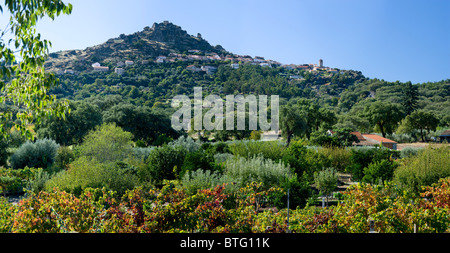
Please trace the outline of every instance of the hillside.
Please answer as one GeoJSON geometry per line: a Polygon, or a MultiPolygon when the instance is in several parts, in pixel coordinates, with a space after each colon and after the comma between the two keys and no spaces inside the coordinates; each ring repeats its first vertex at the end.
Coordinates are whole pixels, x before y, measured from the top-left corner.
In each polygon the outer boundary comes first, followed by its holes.
{"type": "MultiPolygon", "coordinates": [[[[212,46],[199,34],[195,36],[189,34],[178,26],[166,21],[146,28],[142,31],[110,39],[102,44],[82,50],[63,51],[51,54],[46,64],[46,70],[56,72],[62,84],[51,91],[59,98],[66,98],[72,100],[83,100],[90,97],[116,95],[133,104],[169,109],[172,96],[183,94],[192,95],[194,87],[201,86],[206,94],[213,93],[222,96],[229,94],[254,94],[279,95],[284,102],[290,99],[306,98],[315,101],[319,106],[328,108],[341,116],[358,114],[367,103],[377,100],[401,104],[402,93],[405,83],[366,78],[359,70],[344,70],[325,66],[321,59],[315,64],[308,63],[299,65],[282,63],[259,56],[237,55],[227,51],[220,46],[212,46]]],[[[450,121],[450,80],[444,80],[439,82],[415,84],[418,91],[418,108],[434,112],[441,122],[440,126],[447,127],[450,121]]],[[[363,121],[356,125],[365,125],[363,121]]]]}
{"type": "Polygon", "coordinates": [[[190,35],[180,27],[166,21],[162,23],[154,23],[152,27],[145,27],[143,31],[128,35],[122,34],[119,37],[110,39],[104,43],[99,45],[87,48],[84,50],[75,50],[63,51],[50,54],[50,57],[46,63],[46,68],[51,71],[71,70],[76,71],[86,71],[93,69],[88,67],[97,62],[104,64],[119,64],[129,60],[134,61],[153,60],[158,56],[173,53],[179,54],[186,53],[190,50],[200,50],[204,52],[219,54],[226,54],[226,51],[220,46],[213,47],[205,40],[201,38],[201,35],[194,36],[190,35]]]}

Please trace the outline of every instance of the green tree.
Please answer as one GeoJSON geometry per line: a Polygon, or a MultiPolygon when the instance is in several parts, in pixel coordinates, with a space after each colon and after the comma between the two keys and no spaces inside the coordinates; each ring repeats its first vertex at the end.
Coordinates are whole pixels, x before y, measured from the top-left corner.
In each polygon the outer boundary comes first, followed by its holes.
{"type": "Polygon", "coordinates": [[[157,140],[159,136],[164,134],[168,137],[174,139],[180,136],[180,133],[176,131],[172,128],[170,118],[160,113],[156,112],[150,108],[145,106],[137,106],[125,103],[121,103],[113,106],[103,113],[103,121],[106,123],[113,123],[134,135],[134,141],[142,140],[147,146],[152,144],[157,140]]]}
{"type": "Polygon", "coordinates": [[[306,132],[307,124],[304,113],[300,111],[300,108],[295,104],[290,103],[281,107],[280,112],[280,127],[283,135],[286,139],[287,146],[289,146],[292,138],[294,135],[301,136],[306,132]]]}
{"type": "Polygon", "coordinates": [[[367,118],[372,125],[375,125],[375,129],[380,131],[383,137],[386,137],[386,134],[392,134],[403,117],[403,113],[402,108],[399,104],[388,102],[376,101],[365,106],[363,114],[365,118],[367,118]]]}
{"type": "MultiPolygon", "coordinates": [[[[31,131],[26,127],[30,124],[35,121],[39,122],[43,117],[50,115],[55,115],[59,117],[64,117],[68,104],[65,100],[57,102],[56,97],[48,94],[49,89],[57,83],[57,80],[53,74],[46,73],[44,67],[44,62],[48,54],[51,43],[47,40],[42,40],[41,35],[37,33],[35,28],[39,19],[47,17],[53,20],[58,16],[62,14],[70,14],[72,10],[72,4],[65,5],[61,0],[6,0],[4,5],[0,5],[0,12],[7,12],[10,16],[9,22],[6,27],[0,34],[0,58],[2,61],[0,68],[0,92],[5,93],[0,98],[0,103],[5,103],[19,105],[22,109],[14,116],[18,119],[13,123],[15,127],[20,130],[29,137],[33,137],[31,131]]],[[[1,134],[6,135],[8,130],[4,125],[13,118],[12,110],[0,111],[0,130],[1,134]]]]}
{"type": "Polygon", "coordinates": [[[420,131],[422,141],[425,142],[424,134],[424,130],[431,131],[435,131],[439,123],[439,120],[433,113],[422,110],[412,112],[409,116],[406,117],[407,125],[408,125],[413,129],[419,129],[420,131]]]}
{"type": "Polygon", "coordinates": [[[59,144],[68,146],[69,145],[82,143],[84,136],[90,131],[102,123],[102,115],[101,110],[97,105],[83,101],[77,102],[70,103],[71,113],[66,116],[64,120],[62,120],[56,117],[51,117],[45,118],[38,124],[36,124],[35,129],[39,138],[50,138],[54,140],[59,144]]]}
{"type": "Polygon", "coordinates": [[[328,168],[321,171],[317,172],[314,173],[314,180],[316,188],[326,195],[326,201],[328,207],[328,197],[331,192],[337,188],[338,177],[337,172],[334,168],[328,168]]]}
{"type": "Polygon", "coordinates": [[[418,108],[418,87],[414,85],[410,82],[406,82],[408,83],[403,84],[401,103],[404,108],[406,115],[410,115],[413,112],[418,108]]]}
{"type": "Polygon", "coordinates": [[[87,134],[84,141],[80,146],[80,157],[92,157],[96,159],[99,163],[122,161],[126,159],[131,152],[132,148],[132,141],[133,135],[130,133],[125,131],[119,127],[112,123],[108,124],[103,124],[87,134]]]}

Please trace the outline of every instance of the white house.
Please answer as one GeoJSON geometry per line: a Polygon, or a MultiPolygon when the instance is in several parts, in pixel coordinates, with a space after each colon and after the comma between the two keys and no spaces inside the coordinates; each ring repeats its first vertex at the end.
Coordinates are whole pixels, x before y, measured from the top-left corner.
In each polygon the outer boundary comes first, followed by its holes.
{"type": "Polygon", "coordinates": [[[123,75],[125,72],[126,71],[122,68],[115,68],[115,73],[117,73],[119,75],[123,75]]]}
{"type": "Polygon", "coordinates": [[[217,69],[216,67],[210,66],[202,66],[201,69],[202,70],[206,72],[208,74],[213,74],[217,69]]]}
{"type": "Polygon", "coordinates": [[[126,60],[125,63],[126,66],[130,66],[134,64],[134,62],[130,60],[126,60]]]}
{"type": "Polygon", "coordinates": [[[167,57],[163,56],[158,56],[156,60],[157,63],[164,63],[166,61],[167,57]]]}
{"type": "Polygon", "coordinates": [[[97,66],[93,67],[94,69],[94,71],[105,72],[109,71],[109,67],[103,66],[97,66]]]}

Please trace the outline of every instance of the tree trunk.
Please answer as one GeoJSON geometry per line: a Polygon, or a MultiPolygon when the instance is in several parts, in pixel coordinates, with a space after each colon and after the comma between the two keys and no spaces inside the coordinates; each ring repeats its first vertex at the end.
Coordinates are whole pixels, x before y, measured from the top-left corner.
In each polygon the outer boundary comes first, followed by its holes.
{"type": "Polygon", "coordinates": [[[288,133],[287,138],[287,142],[286,147],[289,147],[292,135],[291,133],[288,133]]]}

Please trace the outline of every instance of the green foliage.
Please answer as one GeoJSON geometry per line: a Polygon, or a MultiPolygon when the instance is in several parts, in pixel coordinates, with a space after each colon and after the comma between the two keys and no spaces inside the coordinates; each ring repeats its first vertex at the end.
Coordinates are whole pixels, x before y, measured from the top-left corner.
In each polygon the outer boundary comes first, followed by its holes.
{"type": "Polygon", "coordinates": [[[195,171],[199,169],[205,170],[213,170],[214,168],[214,157],[201,150],[199,151],[191,152],[187,153],[184,159],[184,161],[179,174],[179,177],[183,177],[184,174],[189,171],[195,171]]]}
{"type": "Polygon", "coordinates": [[[392,162],[388,160],[382,160],[369,164],[367,168],[364,168],[363,173],[364,171],[364,176],[361,181],[368,183],[377,184],[378,182],[391,181],[392,178],[394,174],[394,171],[398,165],[394,162],[392,162]]]}
{"type": "Polygon", "coordinates": [[[43,168],[49,168],[54,162],[56,157],[59,146],[55,141],[47,139],[40,139],[33,143],[29,141],[22,145],[20,147],[10,158],[10,162],[11,166],[15,169],[21,169],[26,167],[43,168]]]}
{"type": "Polygon", "coordinates": [[[38,174],[42,171],[42,169],[38,169],[25,167],[24,169],[14,169],[0,168],[0,193],[6,195],[23,194],[24,189],[28,187],[28,182],[32,181],[36,176],[38,174]]]}
{"type": "Polygon", "coordinates": [[[422,186],[430,186],[434,183],[437,183],[440,178],[445,178],[450,176],[450,151],[449,147],[438,147],[428,146],[415,156],[412,156],[406,159],[395,171],[393,180],[401,187],[417,194],[422,192],[422,186]]]}
{"type": "MultiPolygon", "coordinates": [[[[206,170],[200,169],[192,170],[185,173],[181,180],[182,186],[188,194],[193,194],[198,191],[204,189],[208,189],[215,188],[216,186],[224,184],[229,182],[228,178],[221,173],[217,171],[206,170]]],[[[229,188],[229,186],[226,187],[229,188]]]]}
{"type": "Polygon", "coordinates": [[[428,133],[431,131],[435,131],[437,127],[439,124],[439,120],[433,113],[424,111],[423,110],[419,110],[413,112],[409,115],[405,119],[409,129],[419,129],[422,141],[425,142],[425,137],[423,132],[424,130],[428,131],[428,133]]]}
{"type": "Polygon", "coordinates": [[[140,183],[135,171],[126,167],[125,168],[116,162],[106,161],[99,161],[94,157],[80,157],[71,164],[69,170],[60,172],[47,181],[45,185],[45,190],[50,191],[55,188],[58,188],[67,192],[79,195],[86,189],[91,188],[103,188],[123,194],[127,190],[133,188],[140,183]]]}
{"type": "Polygon", "coordinates": [[[237,157],[234,159],[230,159],[225,162],[225,168],[224,173],[239,186],[241,187],[253,182],[262,183],[263,187],[277,186],[281,186],[290,176],[290,167],[281,163],[277,163],[269,159],[266,159],[262,156],[255,156],[247,158],[241,157],[237,157]]]}
{"type": "Polygon", "coordinates": [[[403,117],[403,112],[401,107],[399,104],[382,101],[376,101],[372,103],[365,106],[364,111],[364,117],[368,119],[371,124],[376,127],[377,130],[380,131],[383,137],[386,137],[386,134],[392,134],[403,117]]]}
{"type": "Polygon", "coordinates": [[[424,148],[420,147],[417,148],[413,147],[404,147],[400,152],[400,157],[403,158],[407,158],[415,156],[419,154],[424,148]]]}
{"type": "Polygon", "coordinates": [[[368,168],[369,164],[380,162],[384,160],[390,160],[398,156],[399,151],[394,151],[387,148],[381,147],[364,147],[356,148],[356,147],[350,149],[351,154],[350,159],[350,163],[345,170],[352,174],[353,180],[358,181],[362,180],[364,176],[364,168],[368,168]]]}
{"type": "Polygon", "coordinates": [[[100,163],[105,162],[109,162],[122,161],[128,157],[131,152],[132,146],[132,141],[133,135],[130,133],[123,130],[119,127],[114,124],[103,124],[92,131],[88,133],[83,142],[79,148],[79,156],[94,158],[100,163]]]}
{"type": "MultiPolygon", "coordinates": [[[[52,115],[63,117],[67,108],[67,102],[63,101],[56,101],[56,97],[48,94],[51,87],[55,85],[57,81],[54,75],[46,73],[44,69],[44,62],[48,54],[48,50],[51,43],[46,40],[42,40],[40,34],[36,32],[37,21],[46,17],[53,20],[61,14],[70,14],[72,10],[72,4],[65,5],[62,1],[57,0],[33,2],[26,1],[8,0],[0,9],[10,14],[9,22],[6,30],[2,31],[1,38],[6,34],[10,34],[12,38],[7,44],[0,39],[0,57],[3,63],[0,68],[0,87],[1,91],[5,95],[0,97],[0,103],[5,103],[18,105],[22,108],[15,116],[17,120],[12,123],[16,128],[28,137],[32,137],[32,132],[26,127],[35,120],[39,121],[43,116],[52,115]]],[[[8,108],[0,113],[1,125],[0,131],[5,136],[8,130],[4,125],[10,120],[14,118],[11,110],[8,108]]]]}
{"type": "Polygon", "coordinates": [[[57,156],[56,154],[54,165],[56,168],[57,169],[68,169],[70,163],[74,161],[75,159],[75,155],[71,148],[70,147],[60,146],[57,151],[57,156]]]}
{"type": "Polygon", "coordinates": [[[408,82],[403,85],[402,95],[402,99],[401,103],[404,108],[406,115],[410,115],[413,112],[418,108],[418,94],[419,96],[418,90],[418,86],[413,85],[411,82],[408,82]]]}
{"type": "Polygon", "coordinates": [[[103,121],[107,123],[115,123],[116,125],[133,134],[135,141],[141,140],[147,145],[160,145],[165,142],[161,140],[162,136],[165,136],[169,138],[177,138],[180,134],[173,129],[169,118],[162,114],[154,111],[150,107],[142,106],[137,106],[130,104],[122,103],[113,106],[103,113],[103,121]]]}
{"type": "Polygon", "coordinates": [[[66,115],[64,120],[54,117],[43,118],[41,122],[36,125],[36,132],[40,138],[49,138],[54,139],[58,144],[65,145],[80,144],[87,133],[103,123],[101,107],[95,104],[82,101],[80,102],[74,102],[70,103],[70,114],[66,115]]]}
{"type": "Polygon", "coordinates": [[[243,141],[237,141],[229,143],[228,147],[230,151],[234,156],[238,156],[248,158],[259,155],[262,155],[264,158],[273,160],[274,161],[278,161],[283,157],[284,151],[286,148],[281,141],[261,141],[245,140],[243,141]]]}
{"type": "Polygon", "coordinates": [[[334,168],[327,168],[323,170],[318,172],[314,172],[314,177],[315,187],[321,192],[325,195],[327,196],[327,204],[328,202],[328,196],[331,192],[337,188],[338,177],[337,172],[334,168]]]}
{"type": "Polygon", "coordinates": [[[6,167],[8,159],[10,154],[9,155],[8,149],[9,145],[7,140],[1,137],[0,138],[0,166],[6,167]]]}
{"type": "Polygon", "coordinates": [[[146,162],[148,165],[144,170],[140,172],[140,176],[142,180],[154,182],[153,183],[158,186],[161,186],[164,180],[173,180],[179,178],[179,174],[181,171],[186,155],[185,149],[178,147],[174,147],[170,145],[164,145],[161,147],[159,147],[152,150],[149,155],[146,162]]]}

